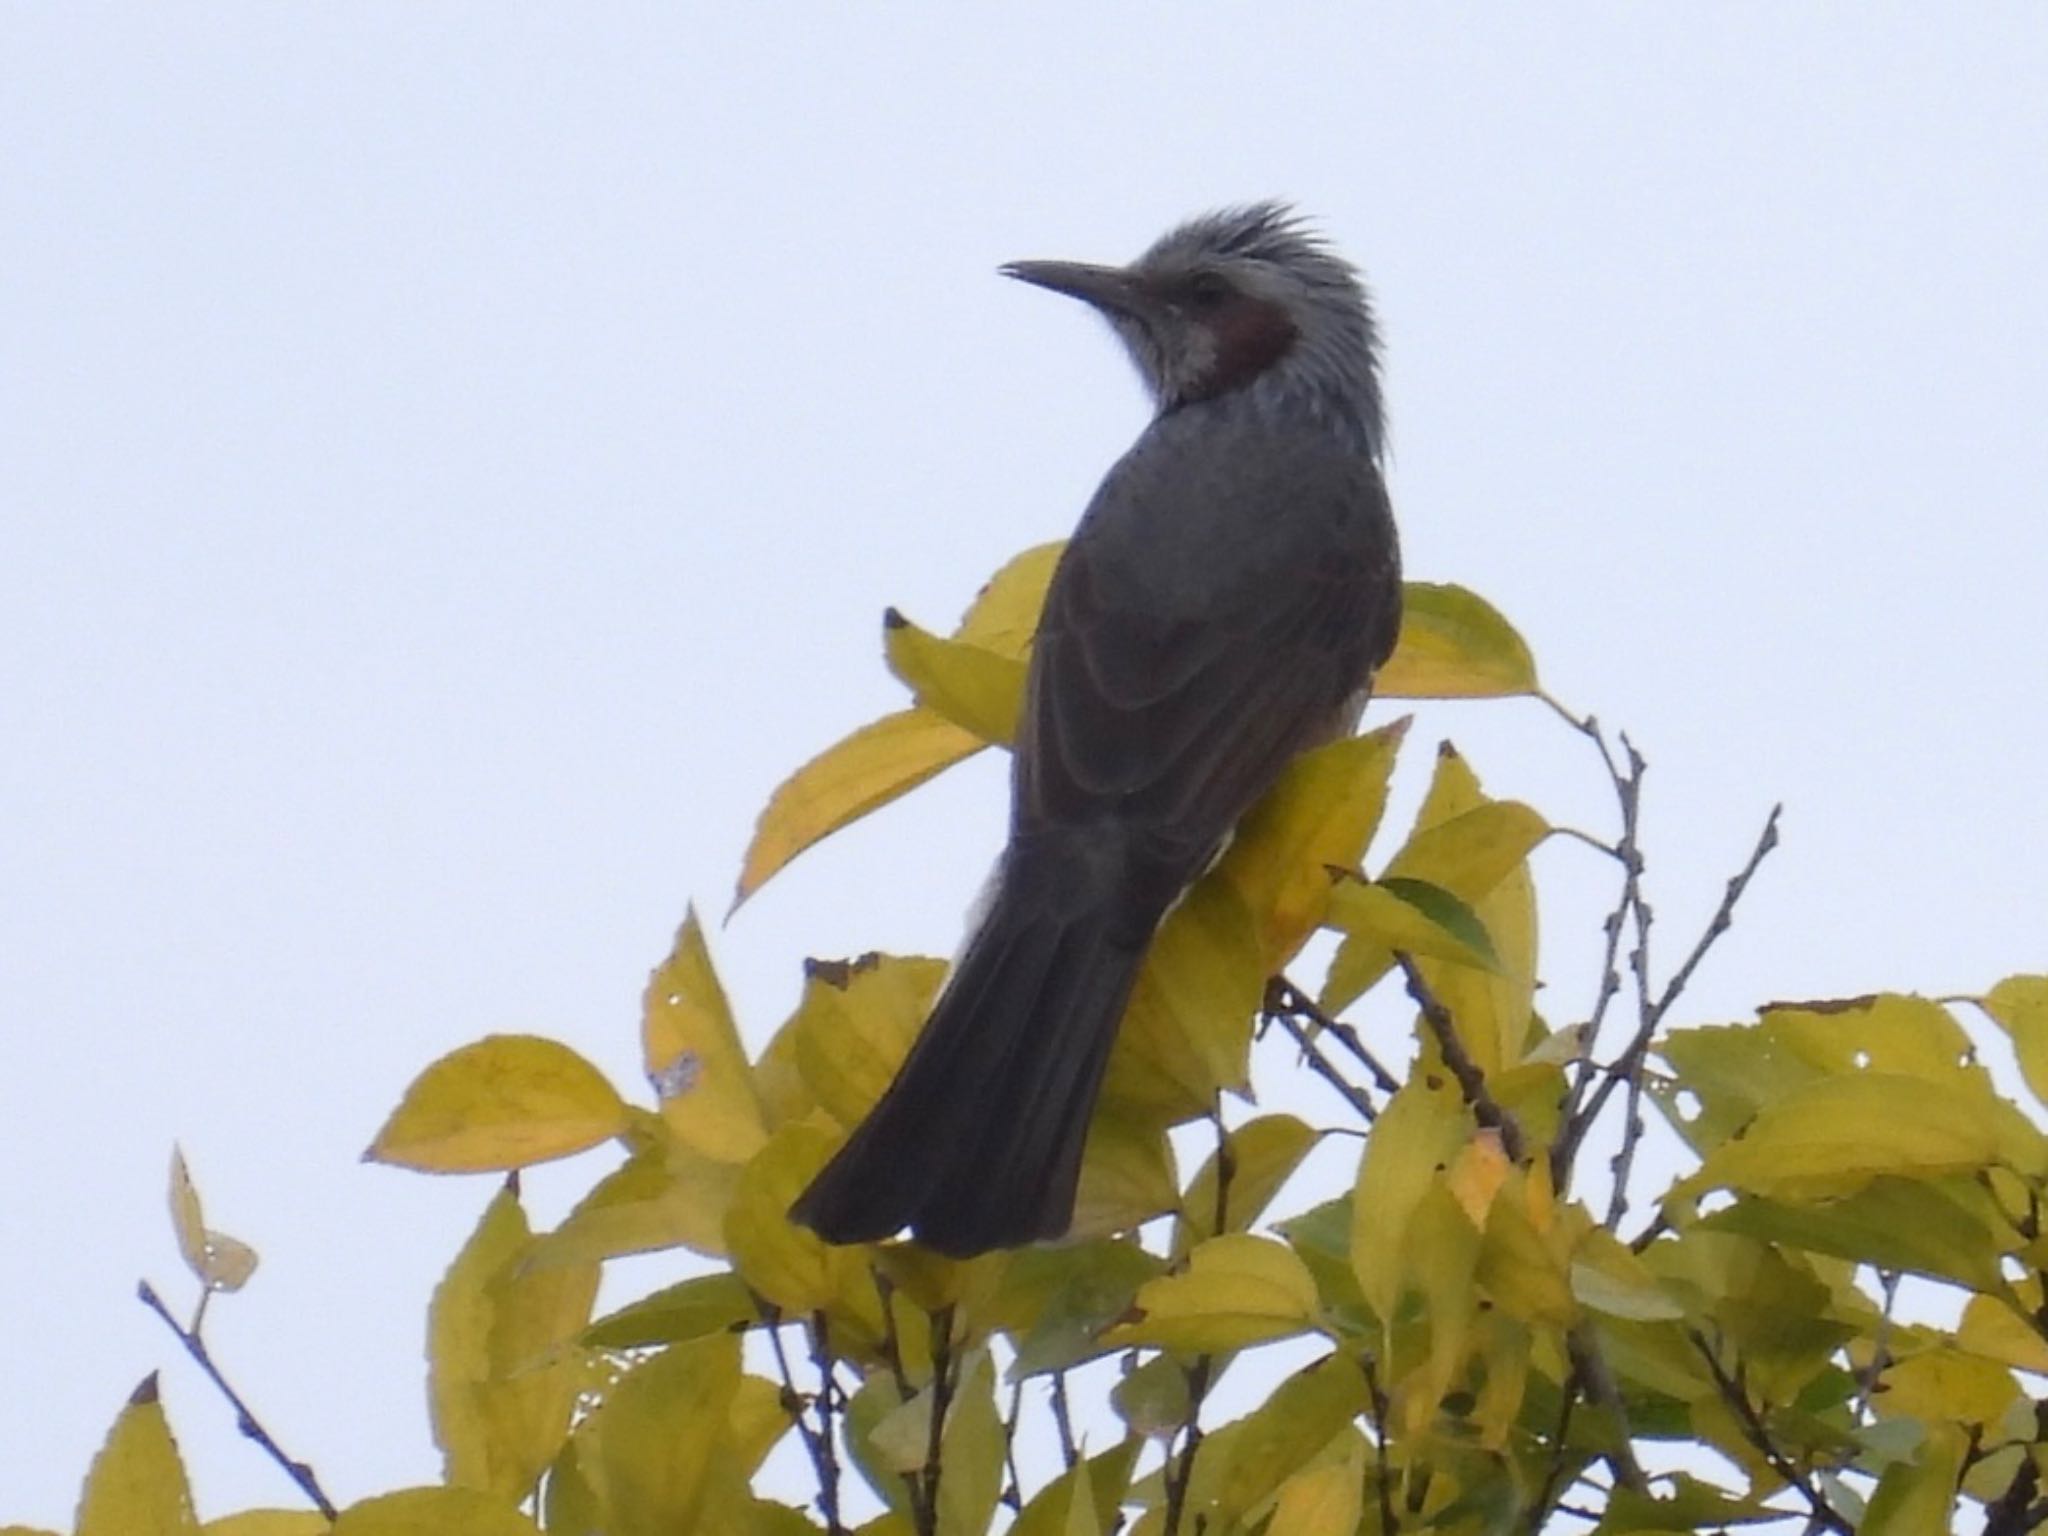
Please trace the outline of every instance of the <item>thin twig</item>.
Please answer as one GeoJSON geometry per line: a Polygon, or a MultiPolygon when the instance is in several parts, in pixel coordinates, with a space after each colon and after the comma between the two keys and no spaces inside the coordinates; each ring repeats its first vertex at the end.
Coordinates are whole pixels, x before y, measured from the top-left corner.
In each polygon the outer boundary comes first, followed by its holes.
{"type": "Polygon", "coordinates": [[[1268,1012],[1290,1015],[1313,1025],[1317,1033],[1330,1035],[1365,1068],[1379,1091],[1392,1095],[1402,1083],[1364,1044],[1354,1027],[1326,1013],[1308,994],[1283,975],[1268,979],[1268,1012]]]}
{"type": "Polygon", "coordinates": [[[1617,1448],[1602,1453],[1618,1484],[1637,1494],[1647,1494],[1647,1478],[1634,1455],[1626,1405],[1619,1387],[1590,1329],[1580,1327],[1571,1330],[1566,1339],[1567,1350],[1573,1366],[1573,1374],[1581,1383],[1590,1402],[1607,1412],[1617,1426],[1617,1448]]]}
{"type": "Polygon", "coordinates": [[[943,1435],[954,1385],[951,1340],[953,1309],[949,1304],[931,1313],[932,1405],[928,1433],[926,1462],[923,1471],[925,1505],[931,1529],[922,1536],[936,1536],[942,1469],[943,1435]]]}
{"type": "Polygon", "coordinates": [[[1535,1498],[1528,1507],[1527,1536],[1540,1536],[1554,1500],[1561,1496],[1560,1483],[1563,1478],[1568,1436],[1581,1388],[1580,1369],[1575,1360],[1562,1383],[1558,1420],[1552,1434],[1551,1453],[1544,1477],[1535,1498]]]}
{"type": "Polygon", "coordinates": [[[1066,1387],[1064,1369],[1051,1372],[1050,1393],[1050,1404],[1065,1465],[1070,1471],[1080,1459],[1078,1445],[1074,1431],[1066,1387]]]}
{"type": "Polygon", "coordinates": [[[843,1529],[839,1501],[840,1474],[837,1460],[835,1418],[840,1408],[841,1388],[835,1378],[836,1358],[832,1348],[828,1313],[820,1310],[813,1313],[809,1332],[812,1348],[812,1357],[820,1378],[818,1399],[820,1461],[820,1509],[827,1519],[829,1536],[841,1536],[843,1529]]]}
{"type": "MultiPolygon", "coordinates": [[[[1165,1496],[1162,1536],[1178,1536],[1197,1454],[1204,1434],[1199,1417],[1214,1374],[1214,1356],[1205,1353],[1197,1357],[1187,1372],[1188,1406],[1182,1434],[1182,1444],[1177,1460],[1170,1455],[1164,1470],[1165,1496]]],[[[1210,1115],[1217,1137],[1216,1163],[1215,1232],[1220,1235],[1227,1229],[1230,1187],[1235,1173],[1235,1162],[1222,1116],[1220,1097],[1212,1104],[1210,1115]]]]}
{"type": "Polygon", "coordinates": [[[828,1404],[833,1387],[829,1372],[822,1372],[823,1380],[817,1400],[822,1428],[814,1428],[806,1412],[813,1402],[799,1389],[782,1337],[783,1315],[774,1304],[757,1295],[754,1299],[782,1382],[782,1404],[797,1430],[814,1469],[819,1488],[819,1508],[825,1516],[832,1536],[841,1536],[845,1529],[838,1511],[838,1483],[836,1462],[831,1445],[831,1411],[828,1404]]]}
{"type": "Polygon", "coordinates": [[[323,1490],[311,1465],[289,1456],[217,1368],[199,1334],[178,1324],[148,1280],[138,1283],[138,1297],[173,1332],[187,1352],[234,1409],[239,1431],[258,1445],[279,1465],[322,1515],[332,1520],[338,1512],[323,1490]]]}
{"type": "Polygon", "coordinates": [[[1368,1405],[1372,1424],[1376,1466],[1375,1478],[1382,1536],[1392,1536],[1400,1530],[1399,1522],[1394,1508],[1386,1425],[1389,1403],[1378,1379],[1375,1363],[1371,1354],[1361,1356],[1360,1363],[1368,1389],[1368,1405]]]}
{"type": "Polygon", "coordinates": [[[1015,1460],[1014,1447],[1017,1429],[1021,1419],[1024,1382],[1020,1376],[1013,1382],[1008,1412],[1004,1419],[1004,1463],[1008,1481],[1002,1496],[1002,1502],[1015,1511],[1021,1510],[1023,1503],[1021,1477],[1015,1460]]]}
{"type": "Polygon", "coordinates": [[[1705,1363],[1725,1403],[1734,1410],[1746,1438],[1784,1482],[1805,1500],[1815,1523],[1842,1536],[1854,1536],[1854,1528],[1845,1517],[1831,1507],[1807,1475],[1791,1462],[1773,1441],[1763,1418],[1738,1379],[1723,1367],[1708,1340],[1696,1329],[1687,1329],[1688,1337],[1705,1363]]]}
{"type": "Polygon", "coordinates": [[[1519,1164],[1525,1155],[1525,1143],[1518,1121],[1492,1097],[1483,1073],[1468,1053],[1449,1012],[1428,985],[1411,955],[1397,950],[1393,955],[1407,982],[1407,988],[1435,1038],[1443,1060],[1458,1083],[1464,1099],[1480,1126],[1494,1130],[1500,1138],[1501,1148],[1511,1162],[1519,1164]]]}
{"type": "Polygon", "coordinates": [[[1369,1124],[1375,1120],[1378,1112],[1363,1089],[1352,1083],[1320,1049],[1293,1012],[1285,1010],[1269,1010],[1266,1015],[1280,1024],[1297,1043],[1306,1062],[1369,1124]]]}

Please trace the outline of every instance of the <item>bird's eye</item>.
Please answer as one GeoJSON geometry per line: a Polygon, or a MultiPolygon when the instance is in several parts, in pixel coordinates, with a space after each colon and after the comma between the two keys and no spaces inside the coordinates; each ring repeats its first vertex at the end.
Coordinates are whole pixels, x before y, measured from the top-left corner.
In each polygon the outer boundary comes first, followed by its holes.
{"type": "Polygon", "coordinates": [[[1202,310],[1212,310],[1218,308],[1233,296],[1234,291],[1226,279],[1214,272],[1199,272],[1190,279],[1188,293],[1193,306],[1202,310]]]}

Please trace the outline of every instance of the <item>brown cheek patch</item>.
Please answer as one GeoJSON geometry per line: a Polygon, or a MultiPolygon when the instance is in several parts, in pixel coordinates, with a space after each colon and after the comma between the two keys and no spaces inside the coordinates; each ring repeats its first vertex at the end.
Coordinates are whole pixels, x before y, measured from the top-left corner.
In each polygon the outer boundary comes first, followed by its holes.
{"type": "Polygon", "coordinates": [[[1209,324],[1215,343],[1215,364],[1191,394],[1195,398],[1213,398],[1247,385],[1286,354],[1295,341],[1297,332],[1280,306],[1241,295],[1224,307],[1209,324]]]}

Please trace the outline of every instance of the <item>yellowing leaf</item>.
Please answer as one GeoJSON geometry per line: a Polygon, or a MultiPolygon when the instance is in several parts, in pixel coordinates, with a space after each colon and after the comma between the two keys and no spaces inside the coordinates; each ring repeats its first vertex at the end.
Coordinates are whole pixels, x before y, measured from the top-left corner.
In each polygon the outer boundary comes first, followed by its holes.
{"type": "Polygon", "coordinates": [[[799,1074],[815,1100],[839,1124],[850,1129],[864,1118],[894,1077],[926,1018],[948,966],[934,958],[869,955],[850,962],[810,962],[799,1010],[786,1028],[793,1031],[792,1054],[799,1074]]]}
{"type": "Polygon", "coordinates": [[[1861,1072],[1819,1079],[1760,1112],[1745,1134],[1716,1148],[1680,1190],[1726,1185],[1758,1194],[1798,1199],[1852,1193],[1882,1174],[1924,1178],[1973,1171],[1993,1163],[2000,1150],[1985,1099],[1958,1086],[1892,1073],[1861,1072]]]}
{"type": "Polygon", "coordinates": [[[1319,1302],[1313,1278],[1296,1254],[1279,1242],[1241,1234],[1228,1234],[1209,1240],[1193,1250],[1186,1270],[1145,1283],[1136,1295],[1134,1320],[1110,1329],[1101,1342],[1108,1348],[1145,1346],[1190,1353],[1227,1351],[1312,1330],[1319,1302]]]}
{"type": "Polygon", "coordinates": [[[197,1536],[198,1528],[186,1475],[159,1400],[156,1376],[143,1380],[117,1418],[87,1476],[77,1518],[76,1536],[197,1536]]]}
{"type": "Polygon", "coordinates": [[[940,638],[919,627],[891,608],[884,618],[885,652],[891,671],[915,693],[918,704],[965,729],[986,743],[1007,745],[1014,737],[1023,702],[1026,668],[1024,661],[1001,655],[965,641],[940,638]]]}
{"type": "Polygon", "coordinates": [[[650,1294],[591,1324],[583,1336],[583,1343],[598,1348],[621,1350],[690,1341],[717,1332],[738,1331],[759,1321],[758,1309],[742,1278],[728,1270],[691,1278],[650,1294]]]}
{"type": "Polygon", "coordinates": [[[1319,1139],[1319,1132],[1293,1116],[1276,1114],[1255,1118],[1231,1130],[1224,1139],[1231,1170],[1218,1228],[1218,1158],[1213,1153],[1198,1171],[1181,1203],[1181,1221],[1176,1225],[1175,1254],[1184,1254],[1195,1244],[1224,1231],[1243,1231],[1252,1225],[1319,1139]]]}
{"type": "Polygon", "coordinates": [[[1163,1129],[1155,1123],[1138,1121],[1111,1106],[1093,1119],[1087,1140],[1074,1213],[1066,1241],[1111,1235],[1133,1229],[1145,1221],[1173,1209],[1178,1196],[1172,1151],[1163,1129]]]}
{"type": "Polygon", "coordinates": [[[790,1207],[823,1166],[841,1138],[821,1126],[798,1123],[782,1128],[744,1169],[726,1218],[725,1235],[733,1266],[751,1288],[787,1313],[800,1315],[833,1307],[850,1315],[867,1336],[880,1337],[882,1318],[864,1247],[831,1245],[787,1218],[790,1207]]]}
{"type": "Polygon", "coordinates": [[[1213,878],[1201,881],[1166,919],[1153,941],[1113,1048],[1104,1088],[1105,1102],[1180,1121],[1208,1112],[1218,1091],[1242,1089],[1247,1079],[1252,1019],[1263,996],[1267,976],[1249,914],[1229,882],[1213,878]]]}
{"type": "Polygon", "coordinates": [[[1350,1536],[1359,1529],[1364,1481],[1363,1467],[1355,1460],[1318,1462],[1294,1474],[1281,1488],[1267,1530],[1286,1533],[1290,1536],[1350,1536]]]}
{"type": "Polygon", "coordinates": [[[437,1442],[443,1450],[446,1482],[495,1494],[509,1504],[529,1493],[566,1438],[579,1393],[594,1380],[592,1362],[575,1343],[589,1316],[599,1279],[596,1263],[541,1268],[526,1264],[532,1240],[522,1208],[509,1189],[498,1193],[436,1290],[429,1314],[429,1399],[437,1442]]]}
{"type": "Polygon", "coordinates": [[[538,1529],[526,1516],[504,1506],[501,1501],[471,1489],[455,1487],[421,1487],[370,1498],[344,1509],[332,1528],[333,1536],[538,1536],[538,1529]]]}
{"type": "Polygon", "coordinates": [[[1537,683],[1533,659],[1524,640],[1492,605],[1463,587],[1409,582],[1404,588],[1403,619],[1395,650],[1374,681],[1374,693],[1381,698],[1480,698],[1534,693],[1537,683]]]}
{"type": "Polygon", "coordinates": [[[1997,1291],[2001,1286],[2000,1247],[1992,1232],[2002,1221],[1992,1200],[1974,1181],[1879,1177],[1864,1188],[1833,1200],[1796,1202],[1746,1198],[1698,1223],[1702,1230],[1735,1232],[1770,1242],[1894,1270],[1954,1280],[1979,1291],[1997,1291]]]}
{"type": "Polygon", "coordinates": [[[1240,824],[1217,872],[1236,889],[1257,927],[1263,965],[1269,974],[1282,968],[1323,920],[1331,896],[1332,869],[1355,869],[1384,811],[1389,774],[1408,725],[1406,719],[1365,735],[1331,743],[1298,758],[1240,824]]]}
{"type": "Polygon", "coordinates": [[[1407,1226],[1428,1190],[1437,1184],[1472,1131],[1470,1118],[1455,1090],[1412,1078],[1389,1103],[1372,1128],[1359,1172],[1352,1207],[1351,1261],[1366,1302],[1381,1319],[1392,1319],[1414,1262],[1407,1226]]]}
{"type": "Polygon", "coordinates": [[[779,786],[758,819],[735,889],[732,911],[799,854],[836,831],[897,798],[986,746],[984,740],[928,709],[914,708],[886,716],[859,729],[807,762],[779,786]]]}
{"type": "Polygon", "coordinates": [[[1472,909],[1452,894],[1422,881],[1398,878],[1388,882],[1340,881],[1333,888],[1326,923],[1379,952],[1403,951],[1415,956],[1439,958],[1488,970],[1498,970],[1499,962],[1490,939],[1472,909]],[[1414,899],[1426,889],[1443,900],[1414,899]]]}
{"type": "Polygon", "coordinates": [[[580,1152],[624,1131],[628,1122],[626,1106],[599,1071],[567,1046],[538,1036],[491,1036],[440,1058],[416,1078],[364,1157],[428,1172],[504,1171],[580,1152]]]}
{"type": "MultiPolygon", "coordinates": [[[[329,1536],[332,1526],[326,1517],[314,1511],[252,1510],[230,1515],[206,1522],[201,1529],[201,1536],[329,1536]]],[[[0,1528],[0,1536],[18,1536],[12,1528],[0,1528]]]]}
{"type": "Polygon", "coordinates": [[[645,1070],[657,1093],[663,1115],[681,1142],[718,1161],[741,1163],[754,1154],[766,1139],[766,1128],[744,1048],[724,992],[715,972],[695,909],[688,912],[670,955],[653,973],[644,997],[642,1039],[645,1070]]]}
{"type": "MultiPolygon", "coordinates": [[[[1198,1479],[1202,1492],[1214,1500],[1212,1528],[1238,1530],[1241,1521],[1311,1463],[1368,1408],[1368,1387],[1357,1363],[1339,1353],[1323,1357],[1279,1383],[1263,1403],[1228,1427],[1228,1455],[1219,1459],[1215,1473],[1198,1479]]],[[[1293,1531],[1295,1527],[1269,1524],[1268,1531],[1293,1531]]]]}
{"type": "Polygon", "coordinates": [[[634,1150],[626,1162],[598,1182],[554,1231],[537,1239],[529,1262],[539,1265],[584,1263],[683,1246],[713,1258],[725,1255],[724,1221],[740,1172],[735,1166],[706,1158],[681,1144],[658,1118],[636,1110],[630,1135],[634,1150]]]}
{"type": "Polygon", "coordinates": [[[1910,1417],[1927,1424],[1951,1422],[1992,1428],[2021,1395],[2011,1371],[1996,1363],[1959,1350],[1938,1347],[1893,1363],[1883,1374],[1884,1391],[1873,1396],[1872,1405],[1881,1418],[1910,1417]]]}
{"type": "Polygon", "coordinates": [[[205,1228],[201,1202],[181,1150],[174,1146],[170,1177],[170,1205],[181,1254],[190,1269],[211,1290],[231,1292],[241,1289],[256,1269],[259,1255],[239,1239],[205,1228]]]}
{"type": "Polygon", "coordinates": [[[2024,1078],[2037,1100],[2048,1105],[2048,975],[2016,975],[2004,979],[1978,1002],[2009,1036],[2024,1078]]]}
{"type": "Polygon", "coordinates": [[[1952,1425],[1935,1425],[1913,1461],[1895,1463],[1882,1474],[1858,1530],[1861,1536],[1951,1536],[1956,1492],[1965,1446],[1963,1431],[1952,1425]]]}
{"type": "MultiPolygon", "coordinates": [[[[1982,1295],[1970,1297],[1956,1331],[1956,1345],[1977,1355],[2037,1374],[2048,1374],[2048,1342],[2042,1339],[2029,1312],[2025,1316],[2015,1308],[2022,1304],[2018,1298],[2007,1300],[1982,1295]]],[[[2031,1287],[2033,1294],[2025,1299],[2030,1304],[2038,1300],[2039,1288],[2031,1287]]]]}
{"type": "Polygon", "coordinates": [[[1030,548],[1008,561],[980,591],[953,636],[1005,657],[1020,658],[1026,653],[1038,626],[1045,597],[1066,542],[1057,541],[1030,548]]]}
{"type": "Polygon", "coordinates": [[[995,1399],[993,1368],[986,1349],[976,1349],[965,1363],[942,1429],[941,1456],[944,1472],[939,1491],[937,1528],[941,1536],[983,1536],[989,1529],[1000,1497],[1007,1444],[995,1399]]]}

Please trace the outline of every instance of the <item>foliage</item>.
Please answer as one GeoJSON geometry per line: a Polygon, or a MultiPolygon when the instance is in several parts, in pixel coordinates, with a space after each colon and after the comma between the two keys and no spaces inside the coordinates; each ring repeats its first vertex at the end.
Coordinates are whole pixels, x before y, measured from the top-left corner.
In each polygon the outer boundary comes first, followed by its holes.
{"type": "MultiPolygon", "coordinates": [[[[1791,1530],[1946,1533],[1967,1505],[1993,1534],[2041,1524],[2048,1415],[2031,1395],[2048,1369],[2048,1136],[1990,1077],[1951,1006],[1969,1004],[2009,1036],[2028,1089],[2048,1094],[2048,976],[2011,976],[1971,1000],[1888,995],[1767,1006],[1753,1022],[1672,1028],[1667,1017],[1778,837],[1775,812],[1705,932],[1666,980],[1652,974],[1638,821],[1644,761],[1549,699],[1515,630],[1471,592],[1417,584],[1381,697],[1540,699],[1596,747],[1618,799],[1620,832],[1602,841],[1489,795],[1455,749],[1440,747],[1419,813],[1375,876],[1365,866],[1409,732],[1403,720],[1298,761],[1161,931],[1119,1039],[1069,1241],[955,1263],[903,1243],[835,1249],[786,1220],[788,1204],[881,1091],[917,1029],[944,967],[895,955],[810,965],[799,1007],[751,1060],[693,912],[648,986],[641,1039],[652,1101],[638,1105],[563,1043],[492,1036],[427,1067],[366,1154],[423,1171],[507,1174],[431,1300],[430,1395],[445,1481],[335,1510],[221,1379],[200,1336],[144,1293],[315,1507],[198,1523],[151,1377],[122,1412],[87,1480],[77,1531],[339,1536],[847,1532],[892,1536],[1275,1533],[1791,1530]],[[1560,1023],[1541,1014],[1533,849],[1564,836],[1604,852],[1618,885],[1588,1014],[1560,1023]],[[1243,1113],[1256,1036],[1279,1030],[1331,1092],[1327,1117],[1243,1113]],[[517,1169],[611,1143],[625,1152],[556,1229],[534,1232],[517,1196],[517,1169]],[[593,1318],[606,1259],[687,1249],[696,1273],[593,1318]],[[1273,1217],[1298,1169],[1335,1147],[1358,1149],[1336,1198],[1273,1217]],[[1204,1408],[1226,1369],[1247,1377],[1284,1340],[1307,1364],[1265,1374],[1249,1409],[1221,1422],[1204,1408]],[[1638,1170],[1650,1109],[1688,1155],[1671,1181],[1638,1170]],[[1319,931],[1337,942],[1317,993],[1287,975],[1319,931]],[[1903,1285],[1946,1300],[1953,1325],[1911,1319],[1896,1305],[1903,1285]],[[760,1470],[782,1445],[799,1449],[809,1487],[760,1470]],[[1052,1476],[1019,1473],[1031,1442],[1057,1447],[1052,1476]],[[1091,1414],[1115,1435],[1091,1448],[1074,1427],[1091,1414]]],[[[889,614],[884,652],[914,701],[805,764],[772,797],[744,861],[735,907],[808,846],[1012,732],[1029,640],[1057,547],[1005,566],[946,637],[889,614]]],[[[171,1191],[180,1248],[209,1296],[248,1279],[254,1251],[206,1226],[181,1157],[171,1191]]]]}

